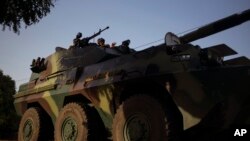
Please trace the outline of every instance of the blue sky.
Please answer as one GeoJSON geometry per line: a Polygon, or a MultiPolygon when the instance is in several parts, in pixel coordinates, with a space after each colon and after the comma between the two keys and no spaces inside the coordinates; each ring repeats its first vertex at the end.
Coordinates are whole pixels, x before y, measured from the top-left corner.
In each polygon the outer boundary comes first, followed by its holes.
{"type": "MultiPolygon", "coordinates": [[[[164,38],[166,32],[172,32],[178,34],[190,29],[201,26],[232,14],[246,10],[250,8],[250,0],[162,0],[75,0],[57,0],[54,7],[49,15],[44,18],[38,23],[27,28],[22,28],[20,36],[7,29],[4,31],[0,31],[0,68],[6,74],[12,77],[16,82],[17,87],[22,83],[27,82],[31,74],[30,65],[33,58],[42,57],[46,57],[54,52],[56,46],[68,48],[77,32],[82,32],[85,37],[91,35],[96,32],[101,28],[105,28],[107,25],[111,27],[99,36],[105,38],[107,43],[117,42],[118,45],[124,40],[131,39],[131,48],[133,48],[164,38]]],[[[250,21],[240,25],[200,40],[193,42],[193,44],[198,45],[202,47],[206,47],[222,43],[225,43],[239,53],[239,56],[245,56],[250,58],[250,21]]],[[[163,39],[161,41],[151,45],[163,44],[163,39]]],[[[140,48],[135,49],[140,50],[150,46],[150,45],[140,48]]]]}

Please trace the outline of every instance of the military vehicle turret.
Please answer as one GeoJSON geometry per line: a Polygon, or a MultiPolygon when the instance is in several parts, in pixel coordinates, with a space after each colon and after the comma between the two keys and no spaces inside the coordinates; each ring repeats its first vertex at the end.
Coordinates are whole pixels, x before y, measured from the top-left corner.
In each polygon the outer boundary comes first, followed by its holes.
{"type": "Polygon", "coordinates": [[[139,51],[133,51],[127,48],[125,53],[120,47],[110,48],[102,48],[95,44],[91,43],[86,46],[67,49],[58,47],[54,53],[45,58],[39,58],[33,61],[31,68],[32,72],[29,82],[20,85],[18,92],[14,96],[14,103],[17,113],[22,116],[19,127],[18,136],[19,141],[49,140],[64,141],[108,140],[119,141],[139,141],[181,140],[189,138],[203,140],[218,137],[224,137],[231,127],[250,124],[250,97],[249,93],[250,75],[250,69],[249,58],[241,57],[223,61],[223,57],[237,53],[225,44],[220,44],[205,48],[190,44],[190,42],[203,38],[238,25],[250,19],[250,10],[221,19],[180,37],[178,37],[172,33],[167,33],[165,37],[165,43],[139,51]]]}

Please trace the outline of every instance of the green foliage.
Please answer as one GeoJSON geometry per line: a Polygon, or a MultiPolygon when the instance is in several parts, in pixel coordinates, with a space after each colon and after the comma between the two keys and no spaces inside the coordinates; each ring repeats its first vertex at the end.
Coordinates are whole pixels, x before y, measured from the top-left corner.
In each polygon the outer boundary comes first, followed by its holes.
{"type": "Polygon", "coordinates": [[[9,135],[16,132],[18,127],[19,122],[19,118],[16,114],[16,110],[15,112],[13,101],[14,101],[13,96],[15,93],[15,83],[11,78],[10,76],[6,75],[5,76],[1,70],[0,71],[0,139],[9,135]]]}
{"type": "Polygon", "coordinates": [[[11,27],[15,33],[20,33],[19,29],[21,28],[21,24],[24,23],[26,27],[39,22],[39,20],[43,18],[45,16],[50,12],[51,7],[54,7],[54,2],[57,0],[1,0],[0,3],[0,22],[3,26],[3,30],[5,30],[6,25],[11,31],[11,27]]]}

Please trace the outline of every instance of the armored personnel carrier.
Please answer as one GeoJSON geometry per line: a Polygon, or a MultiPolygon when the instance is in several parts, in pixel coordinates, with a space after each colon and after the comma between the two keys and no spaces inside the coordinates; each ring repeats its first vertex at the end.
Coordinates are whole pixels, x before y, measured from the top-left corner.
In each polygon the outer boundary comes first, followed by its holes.
{"type": "Polygon", "coordinates": [[[29,82],[20,85],[18,92],[14,96],[14,103],[17,113],[22,116],[19,126],[18,137],[19,141],[51,140],[62,141],[112,140],[117,141],[150,141],[194,139],[200,140],[213,139],[219,137],[223,138],[229,133],[231,128],[250,124],[250,62],[245,56],[226,60],[222,58],[237,53],[225,44],[220,44],[205,48],[189,43],[196,40],[236,26],[250,20],[250,10],[246,10],[211,23],[185,35],[178,37],[172,33],[167,33],[165,37],[165,43],[139,51],[123,52],[119,47],[111,48],[101,48],[95,44],[71,49],[57,48],[55,52],[45,58],[39,58],[33,61],[31,69],[32,73],[29,82]]]}

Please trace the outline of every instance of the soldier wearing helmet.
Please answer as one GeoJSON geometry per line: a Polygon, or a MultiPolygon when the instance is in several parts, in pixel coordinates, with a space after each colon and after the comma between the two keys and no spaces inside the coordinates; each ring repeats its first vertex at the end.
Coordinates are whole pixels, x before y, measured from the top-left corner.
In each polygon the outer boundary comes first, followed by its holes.
{"type": "Polygon", "coordinates": [[[98,46],[105,48],[109,48],[111,47],[107,44],[105,44],[105,39],[103,38],[99,38],[97,41],[98,46]]]}
{"type": "Polygon", "coordinates": [[[80,45],[82,34],[81,32],[78,32],[75,39],[73,41],[74,46],[76,47],[80,47],[80,45]]]}
{"type": "Polygon", "coordinates": [[[119,49],[122,53],[126,54],[130,53],[130,47],[129,49],[130,40],[129,39],[124,41],[123,41],[121,45],[120,44],[119,49]]]}

